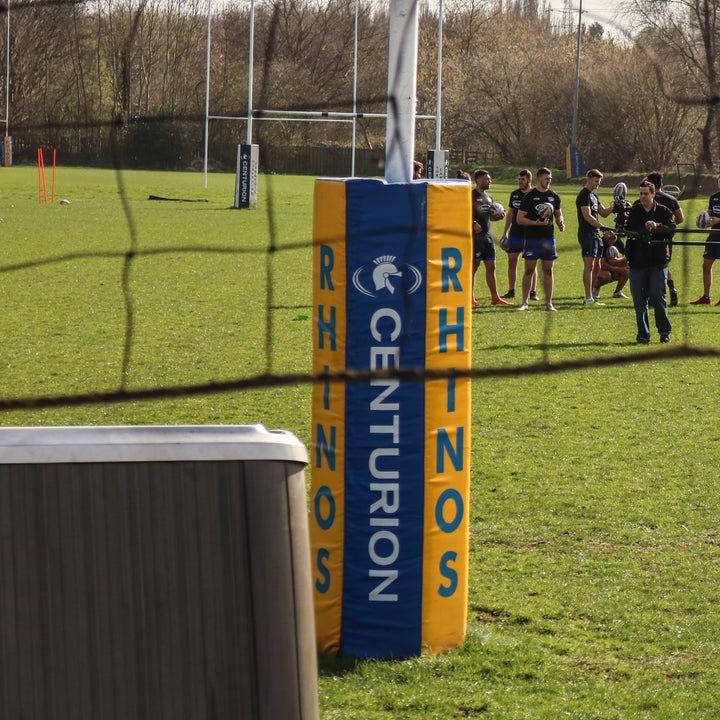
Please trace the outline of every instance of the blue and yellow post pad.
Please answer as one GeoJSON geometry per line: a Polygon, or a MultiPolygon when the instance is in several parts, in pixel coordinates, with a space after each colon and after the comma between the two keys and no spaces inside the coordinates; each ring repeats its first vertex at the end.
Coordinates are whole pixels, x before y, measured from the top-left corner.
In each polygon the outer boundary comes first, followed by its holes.
{"type": "Polygon", "coordinates": [[[471,368],[471,195],[468,183],[419,181],[389,184],[377,179],[316,180],[314,202],[314,345],[313,368],[316,374],[350,371],[374,371],[377,376],[359,381],[319,381],[313,388],[313,439],[311,513],[314,600],[319,650],[365,657],[404,657],[454,648],[465,638],[467,615],[471,380],[454,376],[426,380],[423,371],[471,368]],[[397,370],[412,372],[399,378],[392,373],[397,370]]]}

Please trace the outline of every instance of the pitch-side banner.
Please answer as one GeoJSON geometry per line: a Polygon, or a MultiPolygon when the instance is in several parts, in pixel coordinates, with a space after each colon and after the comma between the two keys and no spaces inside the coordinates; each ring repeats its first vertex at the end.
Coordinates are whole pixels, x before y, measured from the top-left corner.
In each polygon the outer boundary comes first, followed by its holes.
{"type": "Polygon", "coordinates": [[[425,378],[424,370],[463,369],[471,367],[471,191],[469,183],[443,182],[386,183],[378,179],[316,180],[314,206],[314,372],[372,371],[376,376],[359,381],[319,381],[313,389],[313,439],[311,525],[316,623],[320,651],[368,657],[401,657],[453,648],[464,639],[467,618],[470,427],[470,380],[456,377],[425,378]],[[415,372],[401,378],[392,374],[397,369],[415,372]]]}

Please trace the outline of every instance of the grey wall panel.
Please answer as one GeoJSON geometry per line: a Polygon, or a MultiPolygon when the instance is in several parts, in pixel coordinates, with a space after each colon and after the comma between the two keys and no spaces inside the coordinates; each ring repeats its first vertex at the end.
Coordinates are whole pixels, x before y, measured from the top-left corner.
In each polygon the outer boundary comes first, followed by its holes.
{"type": "Polygon", "coordinates": [[[302,463],[249,461],[188,461],[0,465],[0,717],[25,720],[317,720],[317,681],[303,469],[302,463]]]}

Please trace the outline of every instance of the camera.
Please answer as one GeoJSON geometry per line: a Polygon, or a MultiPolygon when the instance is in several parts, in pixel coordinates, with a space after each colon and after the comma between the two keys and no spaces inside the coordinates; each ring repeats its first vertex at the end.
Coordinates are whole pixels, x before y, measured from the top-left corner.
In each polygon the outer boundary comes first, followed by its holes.
{"type": "Polygon", "coordinates": [[[615,215],[615,226],[617,230],[621,231],[625,229],[628,219],[629,213],[631,208],[631,204],[625,200],[618,200],[614,202],[612,210],[615,215]]]}

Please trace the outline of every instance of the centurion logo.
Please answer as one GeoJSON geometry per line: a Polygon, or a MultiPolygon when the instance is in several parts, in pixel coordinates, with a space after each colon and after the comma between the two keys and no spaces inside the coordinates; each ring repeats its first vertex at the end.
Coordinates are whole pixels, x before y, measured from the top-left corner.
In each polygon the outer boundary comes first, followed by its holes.
{"type": "MultiPolygon", "coordinates": [[[[402,281],[404,271],[398,267],[396,255],[383,255],[374,259],[371,265],[363,265],[356,269],[352,276],[352,283],[356,290],[369,297],[376,297],[385,290],[393,295],[402,281]],[[368,285],[375,290],[369,289],[368,285]]],[[[411,294],[417,291],[422,286],[422,276],[419,270],[412,265],[405,263],[402,267],[412,280],[405,292],[411,294]]]]}
{"type": "MultiPolygon", "coordinates": [[[[365,456],[366,469],[365,494],[367,546],[366,570],[368,581],[367,598],[369,602],[397,603],[401,597],[397,589],[402,551],[401,513],[406,510],[401,506],[401,488],[407,464],[402,458],[408,451],[401,446],[401,432],[406,438],[409,430],[405,425],[410,408],[407,393],[398,378],[385,377],[372,379],[361,394],[362,398],[356,417],[355,429],[365,456]]],[[[408,263],[399,263],[396,255],[384,254],[357,268],[352,275],[352,286],[363,295],[376,301],[368,303],[362,316],[366,329],[363,333],[367,339],[365,363],[370,371],[391,371],[402,366],[401,347],[407,340],[405,305],[407,297],[417,292],[423,286],[423,275],[417,267],[408,263]]]]}
{"type": "MultiPolygon", "coordinates": [[[[388,593],[387,588],[398,578],[398,570],[392,567],[397,560],[400,552],[400,542],[394,530],[399,526],[400,434],[400,404],[395,396],[400,384],[397,378],[373,379],[370,384],[376,391],[370,396],[369,409],[369,434],[377,440],[368,457],[368,468],[371,479],[370,492],[373,499],[369,507],[369,524],[372,531],[368,545],[368,553],[372,566],[369,570],[369,577],[380,581],[369,591],[369,601],[398,601],[398,593],[388,593]]],[[[400,349],[396,344],[402,332],[402,319],[396,311],[390,308],[380,308],[370,318],[371,335],[378,345],[370,347],[370,370],[375,371],[398,367],[400,363],[400,349]]]]}

